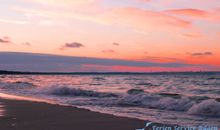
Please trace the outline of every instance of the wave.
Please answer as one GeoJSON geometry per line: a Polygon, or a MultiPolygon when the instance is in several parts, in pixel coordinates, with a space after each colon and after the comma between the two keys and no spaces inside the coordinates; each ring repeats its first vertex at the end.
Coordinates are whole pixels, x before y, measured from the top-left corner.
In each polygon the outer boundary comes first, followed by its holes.
{"type": "Polygon", "coordinates": [[[131,89],[127,91],[127,94],[137,94],[144,93],[144,90],[140,89],[131,89]]]}
{"type": "Polygon", "coordinates": [[[1,89],[23,89],[36,87],[37,86],[32,83],[19,81],[15,81],[17,82],[1,82],[1,89]]]}
{"type": "Polygon", "coordinates": [[[203,97],[190,97],[182,96],[178,94],[165,94],[167,93],[161,94],[155,94],[143,93],[143,91],[138,89],[131,89],[131,94],[124,96],[120,99],[118,101],[117,105],[122,106],[128,106],[133,107],[131,106],[144,107],[149,108],[162,110],[177,111],[182,111],[186,112],[191,115],[209,116],[214,117],[220,117],[220,99],[211,99],[207,97],[201,96],[203,97]]]}
{"type": "Polygon", "coordinates": [[[128,78],[124,78],[124,80],[133,81],[143,80],[139,78],[130,77],[128,78]]]}
{"type": "Polygon", "coordinates": [[[193,97],[188,97],[192,100],[193,100],[198,103],[202,101],[210,99],[210,97],[206,96],[191,96],[193,97]]]}
{"type": "Polygon", "coordinates": [[[103,84],[97,84],[99,83],[95,84],[97,83],[92,83],[88,85],[95,86],[101,86],[103,84]]]}
{"type": "Polygon", "coordinates": [[[102,81],[107,80],[103,77],[93,77],[93,80],[102,81]]]}
{"type": "Polygon", "coordinates": [[[206,79],[208,80],[220,80],[220,77],[210,77],[208,78],[206,79]]]}
{"type": "Polygon", "coordinates": [[[140,106],[144,107],[149,106],[153,103],[160,99],[160,97],[159,96],[146,93],[140,93],[142,94],[129,95],[123,96],[120,100],[119,98],[118,105],[121,106],[140,106]]]}
{"type": "MultiPolygon", "coordinates": [[[[137,106],[150,108],[164,110],[181,111],[185,111],[189,109],[195,102],[187,97],[178,98],[170,97],[165,97],[160,95],[156,95],[145,93],[141,93],[139,94],[135,94],[127,95],[120,99],[119,98],[118,105],[121,106],[137,106]]],[[[137,91],[135,90],[134,90],[135,92],[137,91]]]]}
{"type": "Polygon", "coordinates": [[[187,112],[189,114],[194,115],[205,116],[216,117],[220,117],[220,102],[219,102],[214,99],[207,99],[209,100],[205,100],[199,103],[192,106],[187,112]]]}
{"type": "Polygon", "coordinates": [[[181,95],[180,94],[172,93],[159,93],[159,95],[166,97],[177,98],[181,98],[181,95]]]}
{"type": "Polygon", "coordinates": [[[137,85],[149,87],[153,86],[157,86],[159,85],[155,85],[151,83],[144,82],[141,82],[136,84],[137,85]]]}
{"type": "Polygon", "coordinates": [[[185,111],[189,109],[194,103],[194,102],[189,99],[190,98],[184,97],[180,99],[173,99],[175,98],[165,97],[167,98],[162,98],[158,101],[153,104],[152,105],[151,107],[158,109],[168,110],[177,111],[185,111]]]}
{"type": "Polygon", "coordinates": [[[97,97],[101,98],[102,96],[102,98],[107,97],[118,97],[118,95],[112,93],[98,92],[89,90],[85,90],[77,88],[72,88],[64,86],[58,87],[54,86],[56,87],[51,86],[53,87],[49,87],[49,89],[48,89],[50,94],[58,96],[74,96],[89,97],[97,97]]]}

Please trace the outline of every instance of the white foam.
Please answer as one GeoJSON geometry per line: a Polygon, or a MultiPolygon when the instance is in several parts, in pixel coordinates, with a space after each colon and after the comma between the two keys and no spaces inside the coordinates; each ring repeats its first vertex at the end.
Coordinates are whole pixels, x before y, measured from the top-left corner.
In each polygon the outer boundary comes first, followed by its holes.
{"type": "Polygon", "coordinates": [[[157,95],[155,95],[147,93],[140,93],[142,94],[128,95],[124,96],[123,98],[119,99],[118,104],[118,105],[131,106],[139,106],[151,108],[158,109],[168,110],[177,111],[185,111],[189,109],[194,103],[195,102],[186,97],[179,98],[175,99],[170,97],[165,97],[157,95]]]}
{"type": "Polygon", "coordinates": [[[158,100],[159,100],[159,96],[155,95],[153,95],[145,93],[145,94],[128,95],[127,95],[122,98],[120,100],[119,98],[118,105],[133,106],[149,106],[154,102],[158,100]]]}
{"type": "Polygon", "coordinates": [[[158,101],[153,103],[152,106],[153,107],[159,109],[171,110],[176,111],[183,111],[187,110],[193,105],[193,101],[189,100],[189,98],[185,97],[178,99],[176,99],[168,97],[163,97],[165,98],[162,98],[158,101]]]}
{"type": "Polygon", "coordinates": [[[187,112],[189,114],[195,115],[206,116],[216,117],[220,117],[220,102],[215,101],[217,100],[211,99],[207,99],[209,100],[205,100],[198,104],[193,105],[187,112]]]}
{"type": "Polygon", "coordinates": [[[97,91],[85,90],[77,88],[73,88],[66,86],[52,86],[48,88],[47,89],[48,93],[53,95],[62,96],[74,96],[89,97],[101,97],[99,98],[103,97],[101,98],[106,97],[117,97],[117,95],[112,93],[96,92],[97,91]]]}

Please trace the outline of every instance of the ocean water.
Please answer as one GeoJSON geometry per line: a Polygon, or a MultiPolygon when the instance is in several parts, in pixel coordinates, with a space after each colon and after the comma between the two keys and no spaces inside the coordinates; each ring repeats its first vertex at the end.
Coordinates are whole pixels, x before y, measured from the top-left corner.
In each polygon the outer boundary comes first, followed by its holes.
{"type": "Polygon", "coordinates": [[[112,114],[118,116],[122,116],[136,118],[148,121],[149,120],[155,122],[169,124],[175,124],[183,126],[197,126],[201,125],[220,126],[220,74],[178,74],[136,75],[91,75],[0,75],[0,92],[20,96],[26,96],[39,99],[48,100],[61,104],[74,106],[104,113],[112,114]]]}

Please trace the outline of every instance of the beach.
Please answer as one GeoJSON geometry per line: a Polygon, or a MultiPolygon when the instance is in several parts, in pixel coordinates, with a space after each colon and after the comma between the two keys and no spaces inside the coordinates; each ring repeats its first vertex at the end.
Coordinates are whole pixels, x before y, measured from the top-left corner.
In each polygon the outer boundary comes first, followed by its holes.
{"type": "Polygon", "coordinates": [[[134,130],[138,128],[143,128],[146,122],[141,120],[121,117],[116,117],[112,115],[98,113],[96,112],[92,112],[88,110],[76,108],[69,106],[64,106],[40,102],[28,101],[19,100],[5,99],[0,99],[1,104],[3,104],[5,112],[4,116],[0,117],[0,130],[134,130]]]}

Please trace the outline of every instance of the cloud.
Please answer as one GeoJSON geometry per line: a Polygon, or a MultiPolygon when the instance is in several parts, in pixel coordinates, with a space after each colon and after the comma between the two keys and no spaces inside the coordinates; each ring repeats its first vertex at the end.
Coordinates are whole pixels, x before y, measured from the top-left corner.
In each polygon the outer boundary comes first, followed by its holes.
{"type": "Polygon", "coordinates": [[[74,43],[67,43],[60,48],[62,50],[66,48],[79,48],[84,47],[84,45],[80,43],[76,42],[72,42],[74,43]]]}
{"type": "Polygon", "coordinates": [[[102,19],[105,20],[113,24],[121,24],[125,26],[129,26],[134,28],[138,30],[146,30],[144,31],[151,30],[167,30],[185,28],[190,28],[192,27],[192,23],[189,21],[178,18],[173,16],[167,15],[161,12],[159,12],[148,10],[137,8],[129,7],[125,7],[127,8],[117,8],[110,10],[112,11],[107,12],[106,17],[102,19]]]}
{"type": "MultiPolygon", "coordinates": [[[[144,58],[140,59],[140,61],[144,61],[159,62],[164,63],[169,62],[182,63],[187,62],[185,60],[176,58],[165,57],[161,57],[149,56],[145,56],[144,58]]],[[[146,54],[148,54],[148,52],[143,52],[146,54]]]]}
{"type": "Polygon", "coordinates": [[[139,2],[146,3],[152,1],[150,0],[136,0],[139,2]]]}
{"type": "Polygon", "coordinates": [[[30,22],[26,21],[13,20],[1,19],[0,18],[0,23],[14,24],[22,25],[26,24],[30,24],[28,23],[30,22]]]}
{"type": "Polygon", "coordinates": [[[120,44],[115,42],[116,43],[112,43],[112,45],[117,46],[121,45],[120,44]]]}
{"type": "Polygon", "coordinates": [[[0,43],[12,43],[9,37],[5,36],[6,37],[0,38],[0,43]]]}
{"type": "Polygon", "coordinates": [[[31,43],[30,42],[26,42],[24,43],[22,43],[24,44],[22,45],[31,46],[31,43]]]}
{"type": "Polygon", "coordinates": [[[195,33],[186,33],[182,34],[183,37],[188,38],[198,38],[203,36],[199,33],[197,32],[195,33]]]}
{"type": "Polygon", "coordinates": [[[16,11],[26,13],[24,14],[32,15],[45,18],[58,19],[71,19],[69,18],[93,22],[100,24],[106,25],[110,25],[121,26],[132,28],[136,30],[147,32],[156,31],[173,31],[181,29],[192,29],[193,26],[191,22],[171,15],[165,14],[167,13],[143,9],[132,7],[118,7],[116,8],[106,9],[100,8],[102,9],[93,9],[97,11],[93,12],[92,13],[91,9],[85,8],[75,8],[71,10],[66,9],[61,11],[60,10],[46,9],[36,9],[14,8],[16,11]]]}
{"type": "Polygon", "coordinates": [[[110,49],[106,50],[101,51],[104,53],[116,53],[114,50],[110,49]]]}
{"type": "Polygon", "coordinates": [[[178,9],[168,10],[164,11],[165,13],[177,15],[184,16],[186,16],[198,18],[201,20],[204,20],[212,22],[220,22],[220,10],[218,9],[208,11],[199,9],[195,9],[191,8],[187,9],[188,8],[184,9],[178,9]]]}
{"type": "MultiPolygon", "coordinates": [[[[174,68],[178,69],[179,67],[180,71],[182,67],[200,67],[204,65],[195,65],[184,63],[168,62],[164,63],[154,62],[139,61],[125,60],[115,59],[95,58],[83,57],[69,56],[49,55],[45,54],[41,54],[12,52],[0,52],[0,68],[6,70],[26,71],[49,72],[68,72],[73,71],[71,72],[88,71],[94,71],[91,69],[87,70],[84,66],[85,65],[90,65],[101,66],[110,68],[119,66],[123,66],[125,67],[123,71],[130,71],[125,69],[127,67],[133,67],[137,68],[142,67],[146,68],[151,67],[157,68],[158,67],[163,67],[167,68],[167,70],[174,68]]],[[[101,70],[104,71],[106,70],[101,70]]]]}
{"type": "Polygon", "coordinates": [[[75,5],[75,6],[91,4],[98,2],[98,0],[22,0],[24,1],[34,3],[45,5],[52,6],[71,6],[75,5]]]}
{"type": "Polygon", "coordinates": [[[208,56],[215,55],[211,52],[194,52],[196,53],[191,53],[191,56],[208,56]]]}
{"type": "Polygon", "coordinates": [[[184,15],[198,17],[203,17],[208,15],[209,13],[206,11],[198,9],[172,9],[174,10],[170,10],[164,11],[172,14],[184,15]]]}

